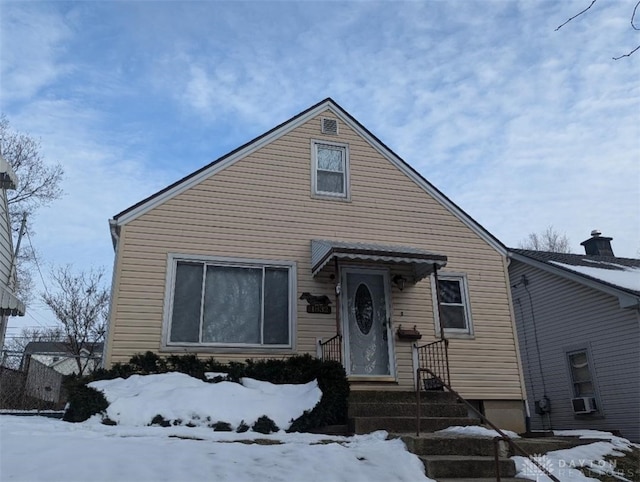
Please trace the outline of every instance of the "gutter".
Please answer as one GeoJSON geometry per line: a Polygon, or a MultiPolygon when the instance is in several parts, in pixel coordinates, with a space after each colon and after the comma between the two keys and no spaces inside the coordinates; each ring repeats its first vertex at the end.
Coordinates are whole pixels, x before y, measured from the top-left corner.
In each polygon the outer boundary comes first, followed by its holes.
{"type": "Polygon", "coordinates": [[[105,363],[109,349],[113,310],[114,304],[114,298],[116,279],[116,272],[118,260],[120,233],[120,227],[115,219],[109,219],[109,225],[114,252],[114,258],[112,270],[112,276],[110,292],[109,309],[107,320],[107,324],[104,336],[103,352],[101,362],[102,368],[106,368],[105,363]]]}

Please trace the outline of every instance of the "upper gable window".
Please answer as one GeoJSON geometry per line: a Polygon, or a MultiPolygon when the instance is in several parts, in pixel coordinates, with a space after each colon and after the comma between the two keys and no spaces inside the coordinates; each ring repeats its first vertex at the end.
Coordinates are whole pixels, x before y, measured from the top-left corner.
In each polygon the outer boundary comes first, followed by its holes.
{"type": "Polygon", "coordinates": [[[313,193],[318,196],[347,199],[349,196],[348,190],[349,184],[349,159],[348,146],[343,144],[329,143],[318,141],[314,141],[312,146],[313,168],[313,193]]]}

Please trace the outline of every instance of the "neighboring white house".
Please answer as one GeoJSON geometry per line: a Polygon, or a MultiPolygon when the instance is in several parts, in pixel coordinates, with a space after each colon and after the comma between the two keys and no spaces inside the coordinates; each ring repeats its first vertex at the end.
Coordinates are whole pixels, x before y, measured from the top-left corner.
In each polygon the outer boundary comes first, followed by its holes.
{"type": "Polygon", "coordinates": [[[17,177],[9,163],[0,155],[0,350],[4,343],[8,316],[23,316],[25,312],[25,304],[14,294],[15,282],[15,260],[7,198],[7,190],[16,188],[18,182],[17,177]]]}
{"type": "Polygon", "coordinates": [[[53,369],[63,375],[76,374],[80,372],[77,361],[79,358],[83,374],[89,374],[99,367],[101,362],[103,347],[103,343],[94,343],[82,348],[79,356],[74,355],[72,350],[68,343],[62,342],[39,342],[36,341],[27,343],[24,352],[23,366],[27,364],[27,359],[36,360],[44,365],[53,369]]]}

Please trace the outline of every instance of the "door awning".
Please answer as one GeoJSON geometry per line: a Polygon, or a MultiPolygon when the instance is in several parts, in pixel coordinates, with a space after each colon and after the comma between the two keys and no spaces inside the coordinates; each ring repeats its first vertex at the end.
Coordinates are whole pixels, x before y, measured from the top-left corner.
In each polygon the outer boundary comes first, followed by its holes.
{"type": "Polygon", "coordinates": [[[25,304],[16,297],[14,293],[7,287],[0,283],[0,315],[5,316],[24,316],[25,312],[25,304]]]}
{"type": "Polygon", "coordinates": [[[447,256],[408,246],[396,246],[328,240],[311,240],[311,255],[312,275],[316,276],[329,262],[335,259],[361,260],[404,265],[412,268],[414,275],[414,283],[430,275],[434,270],[434,265],[438,270],[447,264],[447,256]]]}

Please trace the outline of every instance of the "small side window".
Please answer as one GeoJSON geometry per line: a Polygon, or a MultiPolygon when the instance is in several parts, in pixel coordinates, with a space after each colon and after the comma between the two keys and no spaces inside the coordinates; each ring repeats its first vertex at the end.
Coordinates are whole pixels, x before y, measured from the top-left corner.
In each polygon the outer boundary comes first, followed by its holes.
{"type": "Polygon", "coordinates": [[[435,280],[432,285],[434,296],[434,307],[436,323],[436,332],[439,337],[443,332],[448,335],[456,335],[469,336],[473,334],[473,330],[468,293],[467,280],[466,275],[448,274],[438,274],[438,285],[436,289],[435,280]],[[440,304],[440,310],[438,310],[438,297],[440,304]],[[435,294],[437,289],[437,297],[435,294]]]}

